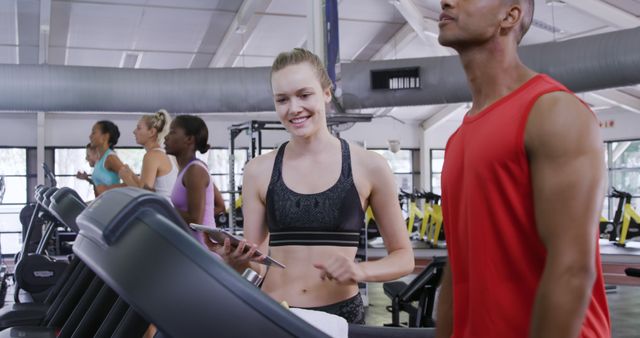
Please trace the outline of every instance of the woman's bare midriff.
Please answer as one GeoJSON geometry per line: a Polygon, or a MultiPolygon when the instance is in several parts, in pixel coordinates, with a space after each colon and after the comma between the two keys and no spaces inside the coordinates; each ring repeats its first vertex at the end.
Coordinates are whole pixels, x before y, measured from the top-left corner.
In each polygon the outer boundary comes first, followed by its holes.
{"type": "Polygon", "coordinates": [[[273,258],[283,263],[287,268],[283,269],[273,266],[269,268],[262,286],[262,290],[278,302],[286,301],[292,307],[317,307],[336,303],[350,298],[358,293],[357,283],[347,284],[340,284],[333,280],[322,280],[320,270],[314,267],[313,263],[324,263],[336,255],[343,255],[354,259],[357,248],[351,247],[316,246],[284,246],[280,247],[272,247],[270,253],[273,258]]]}

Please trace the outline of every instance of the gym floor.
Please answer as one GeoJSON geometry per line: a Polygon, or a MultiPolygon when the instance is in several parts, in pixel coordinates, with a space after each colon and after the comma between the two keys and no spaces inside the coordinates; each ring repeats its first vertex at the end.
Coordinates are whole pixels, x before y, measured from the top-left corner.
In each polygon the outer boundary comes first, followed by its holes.
{"type": "MultiPolygon", "coordinates": [[[[608,292],[607,296],[611,317],[612,333],[612,337],[619,338],[636,338],[640,336],[640,286],[618,286],[614,292],[608,292]]],[[[366,308],[366,321],[367,325],[380,326],[391,322],[391,314],[386,310],[386,306],[390,304],[390,300],[384,293],[381,283],[369,283],[369,307],[366,308]]],[[[407,321],[406,313],[403,317],[401,314],[401,321],[407,321]]]]}

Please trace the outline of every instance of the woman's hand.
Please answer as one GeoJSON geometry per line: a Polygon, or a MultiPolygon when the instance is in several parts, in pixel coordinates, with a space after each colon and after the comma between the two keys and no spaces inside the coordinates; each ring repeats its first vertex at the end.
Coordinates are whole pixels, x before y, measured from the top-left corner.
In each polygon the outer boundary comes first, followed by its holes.
{"type": "Polygon", "coordinates": [[[119,176],[122,180],[126,182],[132,180],[133,180],[134,173],[133,172],[128,165],[127,166],[126,164],[122,166],[118,173],[119,176]]]}
{"type": "Polygon", "coordinates": [[[97,185],[96,187],[95,185],[94,191],[96,195],[96,197],[108,190],[109,190],[109,186],[103,185],[97,185]]]}
{"type": "Polygon", "coordinates": [[[327,279],[330,280],[334,280],[342,284],[353,284],[365,280],[366,275],[361,266],[350,258],[341,255],[337,255],[324,262],[319,263],[315,263],[312,265],[320,271],[320,278],[323,280],[327,279]]]}
{"type": "Polygon", "coordinates": [[[83,180],[89,180],[89,176],[86,172],[82,171],[78,171],[75,176],[77,178],[83,180]]]}
{"type": "Polygon", "coordinates": [[[238,272],[243,272],[249,265],[251,261],[259,262],[265,259],[266,255],[264,254],[258,257],[254,257],[255,253],[257,250],[257,245],[249,243],[245,240],[240,241],[237,247],[233,247],[230,240],[226,238],[223,245],[213,242],[205,233],[204,241],[208,248],[219,255],[224,261],[227,264],[238,272]]]}

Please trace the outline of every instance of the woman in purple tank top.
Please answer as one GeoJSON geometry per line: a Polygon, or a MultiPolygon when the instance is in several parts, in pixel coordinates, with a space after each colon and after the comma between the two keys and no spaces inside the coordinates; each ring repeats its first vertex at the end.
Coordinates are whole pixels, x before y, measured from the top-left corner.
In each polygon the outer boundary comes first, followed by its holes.
{"type": "MultiPolygon", "coordinates": [[[[196,150],[204,154],[209,150],[208,137],[208,128],[202,119],[196,116],[188,115],[180,115],[173,120],[168,134],[165,138],[165,146],[167,154],[174,155],[177,161],[179,172],[171,194],[171,202],[187,224],[194,223],[215,227],[214,212],[214,200],[213,183],[207,165],[196,158],[196,150]]],[[[199,242],[204,243],[201,233],[194,232],[193,235],[199,242]]]]}

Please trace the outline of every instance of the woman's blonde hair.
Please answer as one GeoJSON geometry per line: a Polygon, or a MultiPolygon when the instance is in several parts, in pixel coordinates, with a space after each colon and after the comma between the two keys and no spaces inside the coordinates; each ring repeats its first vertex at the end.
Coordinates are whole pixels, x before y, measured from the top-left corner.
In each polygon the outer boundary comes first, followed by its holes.
{"type": "Polygon", "coordinates": [[[157,132],[157,142],[163,145],[164,137],[168,134],[171,121],[171,118],[168,112],[164,109],[159,109],[155,114],[151,115],[145,115],[141,118],[149,129],[155,129],[157,132]]]}
{"type": "Polygon", "coordinates": [[[327,73],[326,69],[318,56],[308,50],[301,48],[295,48],[292,50],[287,52],[283,52],[278,55],[274,61],[271,68],[271,76],[276,72],[285,68],[288,66],[300,64],[304,62],[308,62],[312,66],[323,89],[330,88],[332,87],[332,82],[327,73]]]}

